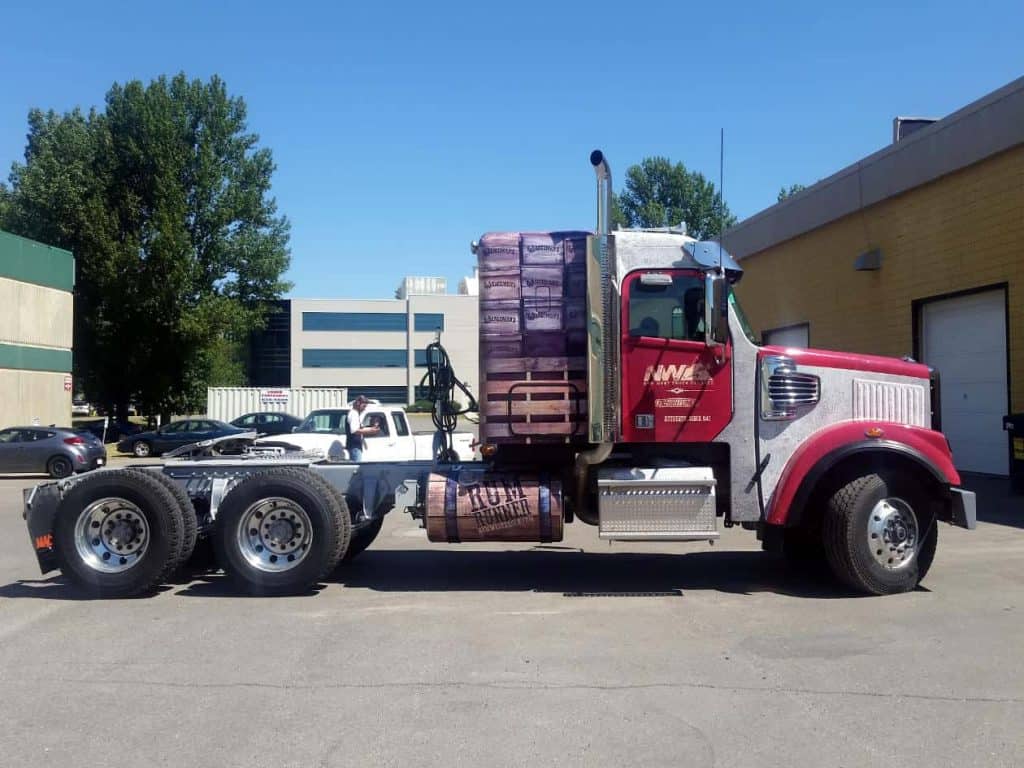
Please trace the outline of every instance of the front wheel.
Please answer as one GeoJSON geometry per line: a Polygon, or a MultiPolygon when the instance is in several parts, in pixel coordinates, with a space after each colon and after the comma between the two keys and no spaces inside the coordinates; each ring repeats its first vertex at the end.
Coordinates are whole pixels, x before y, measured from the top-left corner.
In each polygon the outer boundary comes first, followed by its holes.
{"type": "Polygon", "coordinates": [[[937,546],[937,530],[934,517],[928,510],[928,499],[912,479],[894,475],[878,473],[861,476],[847,483],[832,495],[825,512],[823,535],[827,559],[832,570],[839,579],[857,591],[877,595],[912,591],[925,576],[931,565],[937,546]]]}
{"type": "Polygon", "coordinates": [[[134,443],[132,451],[135,456],[139,458],[146,458],[151,455],[152,451],[151,445],[148,442],[141,440],[134,443]]]}

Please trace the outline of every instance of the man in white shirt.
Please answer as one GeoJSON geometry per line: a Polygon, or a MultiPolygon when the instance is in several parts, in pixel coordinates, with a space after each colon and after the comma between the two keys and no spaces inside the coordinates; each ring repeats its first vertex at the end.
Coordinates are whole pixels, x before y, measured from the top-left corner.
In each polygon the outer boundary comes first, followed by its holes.
{"type": "Polygon", "coordinates": [[[365,437],[379,434],[379,428],[370,426],[366,427],[362,426],[362,414],[368,404],[368,400],[360,394],[353,402],[347,415],[346,426],[346,446],[350,461],[360,462],[366,446],[365,437]]]}

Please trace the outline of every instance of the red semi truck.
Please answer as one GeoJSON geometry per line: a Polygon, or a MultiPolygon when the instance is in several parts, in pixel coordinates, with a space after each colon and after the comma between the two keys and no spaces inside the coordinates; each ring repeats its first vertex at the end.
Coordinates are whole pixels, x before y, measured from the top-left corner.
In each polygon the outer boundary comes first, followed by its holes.
{"type": "Polygon", "coordinates": [[[731,290],[743,271],[718,242],[701,242],[672,229],[607,231],[612,176],[601,152],[590,156],[598,177],[598,233],[494,233],[473,244],[480,263],[480,461],[448,463],[444,435],[453,429],[454,374],[441,348],[429,352],[438,436],[438,460],[352,464],[306,456],[283,445],[230,457],[218,455],[216,442],[160,465],[103,470],[26,490],[25,516],[42,572],[60,569],[68,578],[99,595],[121,596],[150,590],[191,557],[198,538],[212,538],[219,564],[243,591],[260,594],[300,593],[370,545],[387,513],[397,507],[423,523],[430,541],[559,541],[567,524],[592,525],[605,540],[711,541],[723,526],[755,531],[763,546],[793,558],[826,561],[838,579],[861,593],[882,594],[910,591],[925,577],[935,553],[939,521],[973,529],[976,497],[962,487],[939,422],[938,375],[917,362],[866,355],[758,345],[731,290]]]}

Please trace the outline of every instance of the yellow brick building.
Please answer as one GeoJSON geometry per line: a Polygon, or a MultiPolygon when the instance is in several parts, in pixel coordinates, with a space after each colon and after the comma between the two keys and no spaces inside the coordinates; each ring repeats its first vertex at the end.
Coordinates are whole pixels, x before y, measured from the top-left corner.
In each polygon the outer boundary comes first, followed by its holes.
{"type": "Polygon", "coordinates": [[[1024,411],[1024,77],[739,224],[724,235],[725,246],[741,260],[745,273],[737,294],[755,329],[769,342],[899,356],[910,355],[937,368],[942,376],[942,421],[960,469],[1004,475],[1008,470],[1008,452],[1002,414],[1024,411]]]}

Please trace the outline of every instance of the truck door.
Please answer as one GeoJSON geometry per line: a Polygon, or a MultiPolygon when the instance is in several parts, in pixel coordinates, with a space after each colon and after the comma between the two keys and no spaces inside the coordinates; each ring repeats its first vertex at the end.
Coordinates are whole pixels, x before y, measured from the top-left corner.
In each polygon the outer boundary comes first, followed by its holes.
{"type": "Polygon", "coordinates": [[[622,286],[621,343],[621,409],[622,434],[624,442],[711,442],[726,426],[732,418],[731,344],[717,350],[706,346],[704,332],[704,274],[698,270],[638,270],[627,275],[622,286]]]}

